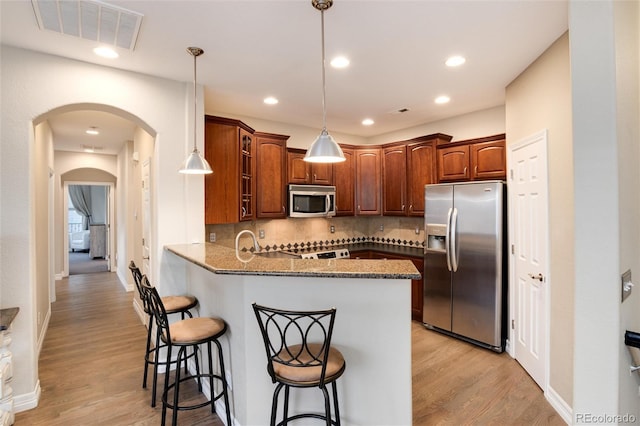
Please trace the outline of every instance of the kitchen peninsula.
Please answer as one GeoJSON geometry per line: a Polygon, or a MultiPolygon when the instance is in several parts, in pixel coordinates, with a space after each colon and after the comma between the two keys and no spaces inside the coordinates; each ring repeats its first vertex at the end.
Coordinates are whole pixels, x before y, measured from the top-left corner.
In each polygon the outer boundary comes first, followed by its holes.
{"type": "MultiPolygon", "coordinates": [[[[237,425],[264,425],[269,419],[273,386],[266,370],[266,357],[258,326],[251,306],[252,302],[278,308],[308,310],[336,307],[337,314],[332,343],[345,355],[346,373],[337,381],[342,423],[346,425],[384,424],[389,425],[410,425],[412,421],[410,279],[419,279],[420,275],[412,262],[407,260],[291,259],[267,258],[241,251],[239,260],[234,249],[210,243],[165,246],[165,258],[177,282],[182,280],[185,290],[199,299],[198,315],[203,316],[221,316],[228,324],[229,330],[223,344],[227,374],[230,379],[232,414],[237,425]]],[[[321,392],[304,391],[297,393],[293,389],[290,412],[300,409],[322,412],[323,400],[321,392]]]]}

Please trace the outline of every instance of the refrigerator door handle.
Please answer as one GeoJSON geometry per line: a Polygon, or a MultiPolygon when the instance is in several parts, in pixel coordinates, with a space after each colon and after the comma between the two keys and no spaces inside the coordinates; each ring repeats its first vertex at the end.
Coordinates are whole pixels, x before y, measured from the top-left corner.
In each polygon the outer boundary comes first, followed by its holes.
{"type": "Polygon", "coordinates": [[[457,230],[457,219],[458,213],[457,208],[453,208],[450,221],[451,224],[449,232],[450,232],[450,252],[449,256],[451,260],[451,266],[450,270],[456,273],[458,268],[457,249],[457,242],[456,238],[457,230]]]}
{"type": "Polygon", "coordinates": [[[450,230],[451,226],[452,208],[449,208],[447,218],[447,225],[445,235],[445,248],[447,264],[448,271],[452,272],[451,251],[451,245],[450,247],[451,240],[450,236],[451,236],[450,230]]]}

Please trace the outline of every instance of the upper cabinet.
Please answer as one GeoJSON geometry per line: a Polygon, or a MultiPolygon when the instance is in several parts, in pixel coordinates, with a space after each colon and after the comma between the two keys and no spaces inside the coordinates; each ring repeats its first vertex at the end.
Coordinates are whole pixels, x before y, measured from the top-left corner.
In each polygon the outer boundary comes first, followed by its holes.
{"type": "Polygon", "coordinates": [[[333,174],[336,190],[336,199],[335,203],[336,211],[336,216],[351,216],[355,215],[355,183],[356,179],[355,154],[355,147],[341,145],[346,161],[332,164],[333,174]]]}
{"type": "Polygon", "coordinates": [[[435,160],[436,144],[445,143],[451,141],[451,136],[440,134],[433,134],[407,141],[385,145],[383,149],[383,176],[382,180],[383,198],[383,215],[413,216],[424,216],[424,185],[436,183],[436,164],[435,160]]]}
{"type": "Polygon", "coordinates": [[[457,142],[450,145],[441,145],[437,146],[438,182],[444,182],[495,179],[506,179],[506,157],[505,134],[500,134],[488,137],[457,142]]]}
{"type": "Polygon", "coordinates": [[[473,180],[488,179],[506,179],[506,149],[504,135],[500,135],[502,139],[490,141],[474,143],[470,145],[470,152],[472,168],[471,171],[471,177],[473,180]]]}
{"type": "Polygon", "coordinates": [[[287,155],[286,142],[289,136],[258,132],[254,133],[256,149],[256,174],[258,177],[256,188],[257,197],[256,214],[256,218],[286,218],[287,170],[287,155]]]}
{"type": "Polygon", "coordinates": [[[406,145],[402,144],[403,145],[389,146],[382,149],[382,160],[383,164],[382,169],[383,215],[406,215],[406,189],[407,185],[406,150],[406,145]]]}
{"type": "Polygon", "coordinates": [[[356,160],[356,188],[355,192],[356,200],[356,215],[379,215],[382,213],[381,192],[381,148],[358,148],[355,150],[356,160]]]}
{"type": "Polygon", "coordinates": [[[254,130],[238,120],[209,116],[205,116],[205,139],[204,156],[215,172],[205,176],[205,224],[237,223],[241,220],[255,220],[255,191],[256,180],[254,130]]]}
{"type": "Polygon", "coordinates": [[[287,151],[288,184],[304,184],[327,185],[333,185],[334,180],[332,164],[324,163],[315,163],[305,162],[304,158],[306,151],[302,149],[289,148],[287,151]]]}

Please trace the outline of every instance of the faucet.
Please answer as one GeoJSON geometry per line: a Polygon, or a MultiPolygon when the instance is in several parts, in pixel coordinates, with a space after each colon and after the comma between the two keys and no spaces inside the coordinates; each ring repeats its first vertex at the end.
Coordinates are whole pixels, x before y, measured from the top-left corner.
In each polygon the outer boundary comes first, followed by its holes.
{"type": "Polygon", "coordinates": [[[250,230],[241,230],[237,235],[235,239],[235,248],[236,256],[240,261],[245,262],[249,261],[253,258],[253,254],[248,260],[242,260],[239,254],[239,241],[240,237],[244,234],[249,234],[253,241],[255,252],[259,252],[261,249],[257,241],[257,239],[254,233],[250,230]]]}

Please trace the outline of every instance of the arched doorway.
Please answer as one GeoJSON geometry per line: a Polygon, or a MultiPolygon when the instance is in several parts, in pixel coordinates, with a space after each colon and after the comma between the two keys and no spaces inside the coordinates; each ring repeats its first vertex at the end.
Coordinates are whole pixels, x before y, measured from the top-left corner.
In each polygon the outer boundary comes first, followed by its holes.
{"type": "Polygon", "coordinates": [[[128,290],[134,289],[126,267],[129,259],[142,259],[142,247],[137,236],[142,234],[141,224],[137,217],[141,209],[140,173],[138,158],[152,159],[156,137],[148,131],[148,126],[139,119],[124,111],[106,105],[90,104],[77,104],[60,107],[48,112],[37,119],[36,132],[36,148],[51,152],[54,200],[51,210],[53,231],[50,247],[51,279],[50,300],[55,301],[55,281],[69,275],[69,251],[68,192],[69,184],[79,184],[99,187],[106,190],[109,211],[103,220],[94,221],[96,225],[103,225],[104,245],[105,253],[94,256],[107,262],[105,269],[116,273],[122,285],[128,290]],[[103,137],[85,134],[86,129],[98,130],[103,137]]]}

